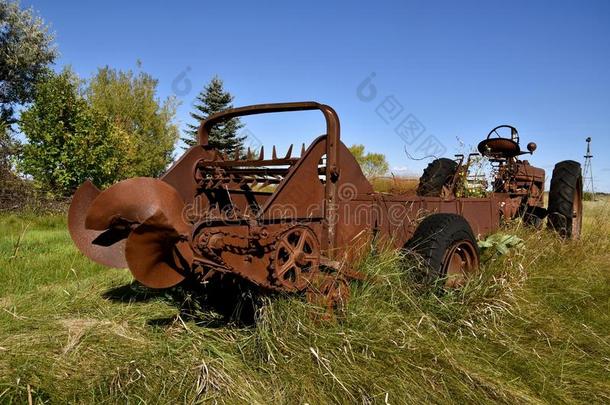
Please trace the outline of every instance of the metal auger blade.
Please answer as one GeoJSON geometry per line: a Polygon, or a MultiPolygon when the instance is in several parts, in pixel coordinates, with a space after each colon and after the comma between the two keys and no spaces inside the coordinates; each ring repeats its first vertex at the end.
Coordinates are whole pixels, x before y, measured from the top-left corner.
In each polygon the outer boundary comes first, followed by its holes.
{"type": "Polygon", "coordinates": [[[187,241],[183,239],[163,213],[158,213],[134,229],[127,240],[126,247],[126,256],[130,271],[136,280],[150,288],[169,288],[181,282],[189,272],[193,262],[193,253],[187,241]]]}
{"type": "Polygon", "coordinates": [[[192,260],[192,253],[187,242],[190,234],[190,225],[183,219],[184,203],[177,190],[168,184],[158,179],[140,177],[126,180],[112,186],[97,196],[88,209],[85,221],[85,228],[101,231],[115,229],[122,232],[127,227],[130,231],[125,248],[125,255],[128,266],[135,278],[143,284],[153,288],[164,288],[177,284],[191,268],[178,266],[192,260]],[[182,260],[178,260],[175,253],[178,248],[182,260]]]}
{"type": "Polygon", "coordinates": [[[120,268],[126,268],[128,267],[124,252],[125,248],[125,240],[116,240],[111,244],[93,243],[94,241],[109,235],[105,231],[88,229],[85,226],[85,221],[88,210],[92,203],[101,193],[97,187],[87,180],[79,188],[74,195],[68,213],[68,226],[71,237],[78,249],[86,256],[95,262],[109,267],[120,268]]]}

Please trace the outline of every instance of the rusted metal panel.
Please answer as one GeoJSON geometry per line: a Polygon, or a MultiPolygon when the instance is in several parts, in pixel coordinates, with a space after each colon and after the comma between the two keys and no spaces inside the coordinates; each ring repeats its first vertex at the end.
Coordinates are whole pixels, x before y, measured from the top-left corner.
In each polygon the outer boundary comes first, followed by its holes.
{"type": "Polygon", "coordinates": [[[497,206],[491,198],[483,198],[477,199],[473,198],[471,199],[460,199],[459,201],[460,209],[458,213],[464,216],[470,224],[476,236],[481,237],[488,235],[496,231],[499,226],[499,212],[497,206]]]}

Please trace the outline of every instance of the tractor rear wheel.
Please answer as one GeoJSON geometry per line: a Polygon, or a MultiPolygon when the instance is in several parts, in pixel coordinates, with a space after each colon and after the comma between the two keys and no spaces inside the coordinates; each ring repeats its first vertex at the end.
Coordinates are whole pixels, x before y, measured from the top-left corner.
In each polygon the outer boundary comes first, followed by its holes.
{"type": "Polygon", "coordinates": [[[442,158],[432,161],[424,171],[422,176],[421,176],[417,190],[417,195],[425,197],[440,197],[444,186],[447,185],[452,179],[458,169],[458,163],[453,160],[446,158],[442,158]]]}
{"type": "Polygon", "coordinates": [[[583,183],[581,165],[575,161],[564,161],[557,164],[554,169],[549,194],[548,221],[548,227],[553,230],[559,233],[560,237],[571,239],[579,239],[581,234],[583,210],[583,183]]]}
{"type": "Polygon", "coordinates": [[[407,244],[407,249],[418,254],[422,258],[427,271],[426,276],[427,282],[435,283],[439,280],[444,280],[443,288],[456,288],[464,285],[468,278],[479,269],[480,259],[477,241],[470,226],[463,216],[452,214],[434,214],[425,218],[419,226],[412,238],[407,244]]]}
{"type": "Polygon", "coordinates": [[[529,227],[539,230],[542,229],[544,216],[540,212],[539,207],[526,207],[522,212],[521,216],[524,224],[529,227]]]}

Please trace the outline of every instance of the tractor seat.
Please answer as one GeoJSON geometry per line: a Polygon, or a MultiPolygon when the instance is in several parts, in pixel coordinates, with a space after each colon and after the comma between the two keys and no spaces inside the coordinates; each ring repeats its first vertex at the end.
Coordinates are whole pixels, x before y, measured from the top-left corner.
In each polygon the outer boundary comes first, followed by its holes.
{"type": "Polygon", "coordinates": [[[484,156],[490,158],[513,158],[522,154],[518,143],[508,138],[489,138],[478,144],[478,151],[484,156]]]}

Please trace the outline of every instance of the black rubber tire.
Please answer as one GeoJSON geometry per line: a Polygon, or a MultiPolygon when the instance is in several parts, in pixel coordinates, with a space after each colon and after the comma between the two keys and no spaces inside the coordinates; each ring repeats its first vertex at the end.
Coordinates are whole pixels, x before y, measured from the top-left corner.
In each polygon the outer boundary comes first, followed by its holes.
{"type": "Polygon", "coordinates": [[[543,208],[535,207],[528,207],[524,209],[523,208],[521,216],[525,225],[532,228],[539,230],[543,228],[543,221],[545,217],[546,213],[543,208]]]}
{"type": "Polygon", "coordinates": [[[583,186],[582,171],[580,163],[573,161],[564,161],[557,164],[553,171],[549,195],[548,220],[547,224],[549,228],[559,233],[559,235],[565,238],[580,238],[578,230],[574,234],[574,219],[573,215],[575,203],[579,203],[582,207],[582,201],[575,201],[576,196],[580,195],[581,200],[583,195],[582,190],[583,186]]]}
{"type": "Polygon", "coordinates": [[[529,213],[525,213],[523,216],[523,221],[525,225],[534,229],[540,230],[543,226],[543,219],[536,215],[537,214],[529,213]]]}
{"type": "Polygon", "coordinates": [[[417,190],[417,195],[425,197],[437,197],[441,195],[442,189],[453,177],[458,169],[458,163],[453,160],[446,158],[441,158],[432,161],[424,171],[422,176],[421,176],[417,190]]]}
{"type": "Polygon", "coordinates": [[[425,275],[425,281],[431,283],[436,283],[437,281],[446,277],[443,270],[443,261],[446,251],[456,242],[466,240],[472,243],[475,248],[478,260],[480,253],[477,241],[469,224],[463,216],[455,214],[434,214],[425,218],[419,225],[414,234],[405,247],[409,253],[409,251],[417,254],[422,258],[427,271],[425,275]]]}

